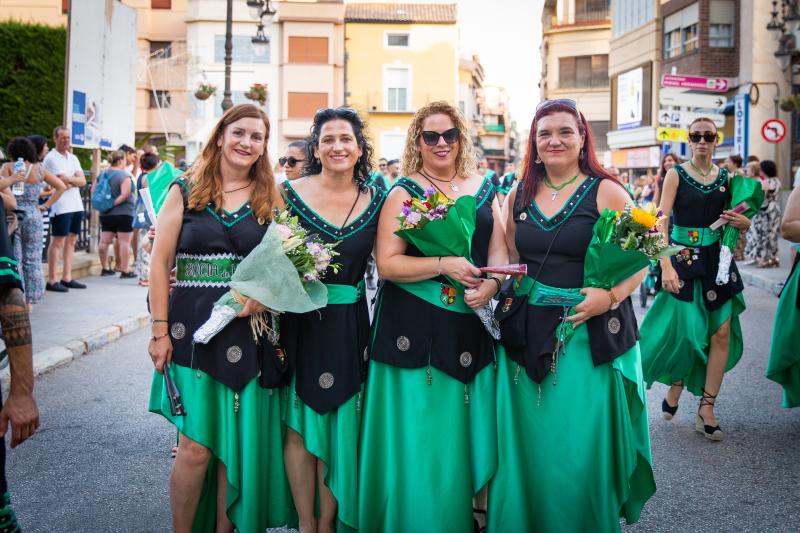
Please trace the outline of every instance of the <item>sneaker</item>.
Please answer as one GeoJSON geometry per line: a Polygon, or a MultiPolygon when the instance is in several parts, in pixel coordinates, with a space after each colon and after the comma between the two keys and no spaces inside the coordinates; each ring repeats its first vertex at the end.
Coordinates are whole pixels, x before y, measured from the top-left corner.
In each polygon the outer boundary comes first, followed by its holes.
{"type": "Polygon", "coordinates": [[[101,276],[112,276],[116,275],[116,272],[114,270],[108,269],[102,269],[100,275],[101,276]]]}
{"type": "Polygon", "coordinates": [[[127,279],[138,278],[137,274],[133,272],[122,272],[120,275],[120,279],[127,279]]]}
{"type": "Polygon", "coordinates": [[[87,287],[86,285],[81,283],[74,280],[66,281],[62,280],[61,283],[64,286],[70,289],[86,289],[87,287]]]}
{"type": "Polygon", "coordinates": [[[59,282],[51,283],[47,282],[49,283],[46,283],[46,290],[48,291],[57,292],[61,292],[63,293],[68,292],[69,289],[59,282]]]}

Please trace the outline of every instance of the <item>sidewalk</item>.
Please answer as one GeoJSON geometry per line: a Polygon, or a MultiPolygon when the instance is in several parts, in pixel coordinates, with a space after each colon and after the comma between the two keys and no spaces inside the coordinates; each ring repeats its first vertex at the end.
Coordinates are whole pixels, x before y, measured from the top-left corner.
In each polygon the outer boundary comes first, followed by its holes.
{"type": "Polygon", "coordinates": [[[782,288],[789,274],[792,264],[790,251],[791,247],[789,242],[779,237],[779,251],[778,255],[780,263],[780,267],[776,268],[758,268],[752,265],[745,265],[737,263],[742,279],[745,284],[757,287],[773,294],[779,296],[782,288]]]}
{"type": "MultiPolygon", "coordinates": [[[[33,336],[34,374],[38,375],[70,361],[148,325],[149,316],[146,305],[147,289],[138,285],[136,279],[121,280],[118,276],[111,277],[90,276],[79,279],[88,286],[82,290],[73,289],[66,293],[46,292],[44,300],[34,307],[31,318],[33,336]]],[[[8,368],[0,372],[0,378],[5,382],[8,378],[8,368]]],[[[147,357],[146,346],[142,346],[142,357],[147,357]]]]}

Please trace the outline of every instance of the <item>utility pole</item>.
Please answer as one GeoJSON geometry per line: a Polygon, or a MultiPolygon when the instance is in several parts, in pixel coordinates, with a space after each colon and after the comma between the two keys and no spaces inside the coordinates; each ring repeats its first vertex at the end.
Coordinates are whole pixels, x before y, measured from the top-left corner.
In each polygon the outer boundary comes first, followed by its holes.
{"type": "Polygon", "coordinates": [[[225,43],[225,54],[224,58],[225,68],[225,86],[223,95],[224,97],[221,106],[224,113],[234,105],[231,98],[231,90],[230,86],[232,54],[232,22],[233,0],[227,0],[226,26],[225,43]]]}

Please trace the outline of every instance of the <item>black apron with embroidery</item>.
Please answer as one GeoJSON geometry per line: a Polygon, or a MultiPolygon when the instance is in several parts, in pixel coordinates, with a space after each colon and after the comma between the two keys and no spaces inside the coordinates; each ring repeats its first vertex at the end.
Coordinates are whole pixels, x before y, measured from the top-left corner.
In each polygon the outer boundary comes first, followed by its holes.
{"type": "MultiPolygon", "coordinates": [[[[597,195],[600,179],[590,176],[578,187],[559,212],[549,219],[539,211],[535,201],[525,207],[522,202],[522,187],[518,186],[513,215],[516,226],[515,243],[521,262],[527,264],[529,276],[534,277],[540,272],[538,281],[549,286],[563,288],[583,288],[584,262],[588,246],[592,238],[594,224],[598,221],[597,195]]],[[[527,305],[525,347],[504,346],[509,357],[525,369],[528,377],[539,384],[550,370],[555,343],[555,331],[562,319],[563,308],[527,305]]],[[[592,358],[594,366],[609,362],[628,351],[639,339],[638,327],[630,298],[626,298],[617,309],[593,317],[586,321],[592,358]]]]}
{"type": "MultiPolygon", "coordinates": [[[[672,265],[676,269],[680,282],[679,292],[670,294],[681,301],[692,302],[694,295],[694,280],[701,282],[703,299],[706,307],[710,312],[719,309],[735,295],[743,291],[744,287],[734,259],[731,261],[728,283],[720,286],[716,284],[721,245],[719,240],[708,246],[689,246],[671,258],[672,265]]],[[[680,164],[675,167],[679,177],[679,182],[672,213],[673,223],[679,226],[691,228],[707,228],[718,219],[728,204],[730,195],[728,188],[728,171],[721,168],[716,178],[711,184],[702,184],[693,179],[680,164]]],[[[661,290],[661,278],[660,273],[657,280],[657,288],[661,290]]],[[[685,246],[692,243],[678,243],[685,246]]]]}
{"type": "MultiPolygon", "coordinates": [[[[376,361],[402,368],[421,368],[429,365],[466,384],[471,382],[478,372],[494,361],[494,344],[480,320],[474,313],[453,312],[430,303],[410,293],[392,282],[384,282],[379,291],[371,335],[370,355],[376,361]]],[[[489,245],[493,229],[492,202],[495,196],[494,188],[490,179],[485,179],[476,193],[476,227],[472,240],[472,263],[478,267],[487,266],[489,245]]],[[[424,189],[414,181],[404,177],[396,182],[395,187],[402,187],[413,197],[424,197],[424,189]]],[[[415,256],[423,255],[415,246],[407,244],[406,255],[415,256]]],[[[434,281],[447,285],[448,281],[443,277],[436,277],[434,281]]]]}
{"type": "Polygon", "coordinates": [[[178,267],[178,280],[169,302],[169,330],[173,346],[173,363],[199,369],[235,391],[239,391],[262,372],[269,374],[261,377],[261,383],[273,383],[281,381],[274,363],[275,350],[265,337],[255,342],[248,318],[236,318],[206,344],[192,344],[192,334],[209,318],[214,302],[229,290],[229,278],[236,264],[257,245],[261,242],[268,225],[259,225],[248,202],[234,212],[215,212],[211,205],[201,210],[188,209],[188,180],[182,178],[171,186],[180,186],[184,199],[184,212],[176,249],[176,263],[178,267]]]}
{"type": "MultiPolygon", "coordinates": [[[[369,316],[366,295],[353,304],[331,304],[317,311],[301,314],[286,313],[281,319],[281,341],[296,376],[296,393],[303,402],[321,414],[334,410],[360,392],[366,371],[369,328],[369,316]]],[[[363,282],[368,260],[374,247],[380,210],[386,194],[380,187],[370,187],[371,201],[362,213],[342,228],[329,224],[304,203],[288,182],[283,183],[287,205],[299,218],[300,224],[310,232],[315,233],[326,243],[338,243],[335,249],[339,254],[333,261],[342,266],[337,274],[329,270],[322,281],[327,284],[356,286],[363,282]]]]}

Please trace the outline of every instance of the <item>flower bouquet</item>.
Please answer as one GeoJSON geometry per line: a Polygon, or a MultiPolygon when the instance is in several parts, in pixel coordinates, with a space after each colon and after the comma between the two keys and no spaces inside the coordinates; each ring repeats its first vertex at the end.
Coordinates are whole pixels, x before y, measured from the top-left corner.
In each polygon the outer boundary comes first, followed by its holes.
{"type": "Polygon", "coordinates": [[[321,281],[328,269],[338,273],[339,265],[331,262],[338,253],[334,250],[335,244],[324,244],[317,234],[310,234],[300,225],[297,216],[291,217],[287,211],[277,211],[261,242],[239,264],[231,278],[231,290],[215,302],[210,318],[193,334],[193,340],[198,343],[207,343],[242,311],[246,298],[254,299],[269,309],[265,312],[252,315],[249,320],[256,341],[266,332],[271,343],[278,344],[278,329],[275,322],[277,315],[284,312],[303,313],[327,306],[327,289],[321,281]]]}
{"type": "Polygon", "coordinates": [[[593,230],[593,236],[588,248],[584,265],[584,286],[609,289],[646,267],[651,263],[679,252],[684,247],[668,245],[657,225],[664,217],[652,202],[643,208],[627,203],[623,211],[619,212],[606,209],[595,224],[593,230]]]}
{"type": "MultiPolygon", "coordinates": [[[[476,225],[476,205],[474,196],[465,195],[453,201],[440,192],[431,187],[426,189],[424,198],[414,198],[405,201],[397,218],[400,224],[395,233],[406,241],[418,248],[427,257],[445,256],[457,256],[471,259],[471,243],[476,225]]],[[[474,310],[485,326],[487,330],[495,339],[499,339],[499,328],[490,305],[488,304],[482,308],[474,310]]],[[[460,284],[449,278],[452,288],[444,287],[446,302],[454,303],[457,293],[464,290],[460,284]]]]}
{"type": "MultiPolygon", "coordinates": [[[[727,209],[732,209],[736,212],[750,218],[759,210],[764,200],[764,192],[758,180],[734,174],[730,179],[729,183],[730,195],[727,209]]],[[[728,283],[729,279],[730,266],[732,259],[732,251],[735,247],[740,234],[740,230],[726,223],[722,236],[718,272],[716,278],[717,285],[724,285],[728,283]]]]}

